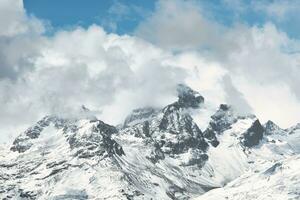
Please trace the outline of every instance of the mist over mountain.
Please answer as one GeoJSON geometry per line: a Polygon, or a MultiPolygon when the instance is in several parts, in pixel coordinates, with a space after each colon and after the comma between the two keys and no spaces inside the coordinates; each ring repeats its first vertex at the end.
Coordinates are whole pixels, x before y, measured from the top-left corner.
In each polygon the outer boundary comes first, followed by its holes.
{"type": "Polygon", "coordinates": [[[179,0],[129,1],[125,0],[103,1],[0,0],[0,198],[25,200],[46,199],[60,200],[65,199],[116,199],[203,200],[300,199],[299,189],[300,117],[300,56],[299,19],[300,5],[297,0],[267,1],[218,0],[214,1],[179,0]]]}
{"type": "Polygon", "coordinates": [[[83,115],[71,118],[52,115],[46,116],[15,138],[11,144],[2,147],[0,151],[0,196],[4,199],[257,199],[257,197],[265,199],[300,199],[299,185],[297,181],[299,177],[300,127],[296,125],[288,129],[282,129],[270,120],[265,125],[253,114],[242,115],[229,105],[223,103],[215,110],[208,110],[206,99],[200,93],[183,84],[178,84],[177,89],[178,99],[163,107],[147,107],[134,109],[125,119],[123,123],[117,126],[112,126],[96,118],[88,108],[82,107],[83,115]],[[203,113],[215,113],[205,120],[198,120],[203,113]]]}

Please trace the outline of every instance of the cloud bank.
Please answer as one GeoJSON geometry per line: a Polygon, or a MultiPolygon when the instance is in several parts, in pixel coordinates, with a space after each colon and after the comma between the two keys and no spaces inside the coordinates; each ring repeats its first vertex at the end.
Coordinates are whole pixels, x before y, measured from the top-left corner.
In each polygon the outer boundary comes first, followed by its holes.
{"type": "Polygon", "coordinates": [[[132,109],[143,106],[162,106],[174,101],[176,84],[184,82],[202,93],[209,102],[214,105],[225,102],[232,104],[242,112],[253,112],[263,120],[271,119],[285,127],[295,124],[300,117],[299,60],[299,41],[290,38],[271,23],[253,27],[243,24],[237,24],[227,27],[206,16],[200,6],[195,1],[159,1],[154,12],[146,20],[141,22],[132,36],[108,33],[99,25],[92,25],[86,29],[79,27],[69,30],[59,30],[51,37],[42,33],[48,28],[43,21],[27,15],[21,0],[0,0],[0,103],[1,107],[0,120],[1,141],[7,141],[33,122],[47,114],[76,115],[80,112],[81,105],[88,107],[101,119],[109,123],[119,124],[132,109]]]}
{"type": "MultiPolygon", "coordinates": [[[[211,18],[208,11],[203,10],[197,1],[181,1],[159,1],[156,9],[148,19],[139,25],[136,31],[137,35],[165,49],[177,52],[190,51],[195,51],[199,52],[201,58],[205,59],[209,62],[214,62],[221,66],[226,72],[226,76],[230,76],[233,88],[229,92],[228,87],[228,79],[223,79],[223,85],[227,94],[231,94],[233,90],[238,97],[234,99],[226,99],[232,102],[236,102],[241,109],[250,108],[263,120],[271,119],[283,126],[286,127],[298,122],[300,115],[300,86],[300,65],[299,40],[290,38],[285,32],[281,30],[272,22],[268,22],[262,25],[250,26],[239,21],[229,26],[226,26],[211,18]],[[248,105],[240,102],[241,99],[245,99],[248,105]],[[239,99],[239,103],[235,101],[239,99]]],[[[292,9],[289,7],[298,3],[294,1],[286,2],[289,6],[283,11],[274,10],[279,2],[275,1],[269,3],[259,4],[254,1],[247,5],[243,1],[235,0],[228,0],[223,2],[237,13],[249,8],[250,4],[252,10],[258,10],[265,13],[281,15],[287,18],[287,9],[292,9]]],[[[298,6],[294,6],[292,10],[300,10],[298,6]]]]}

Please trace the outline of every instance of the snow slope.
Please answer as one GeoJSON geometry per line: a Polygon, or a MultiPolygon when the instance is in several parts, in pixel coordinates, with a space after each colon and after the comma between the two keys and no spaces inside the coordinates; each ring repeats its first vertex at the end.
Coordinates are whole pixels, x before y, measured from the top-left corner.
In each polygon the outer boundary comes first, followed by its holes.
{"type": "Polygon", "coordinates": [[[270,163],[265,168],[259,169],[252,171],[247,172],[235,180],[231,182],[222,188],[212,190],[203,195],[195,199],[200,200],[217,200],[215,199],[224,200],[230,199],[235,200],[253,199],[262,200],[283,200],[287,199],[292,200],[296,200],[300,199],[300,192],[299,188],[300,180],[300,159],[299,155],[295,155],[286,159],[281,160],[270,163]]]}
{"type": "Polygon", "coordinates": [[[42,119],[16,138],[12,145],[0,147],[0,198],[5,199],[160,199],[290,199],[299,199],[299,175],[300,125],[284,130],[270,121],[263,125],[254,115],[240,116],[230,105],[222,104],[214,111],[199,93],[182,84],[178,87],[178,100],[162,108],[140,108],[135,110],[125,119],[124,124],[117,127],[109,125],[94,117],[72,118],[63,118],[56,116],[48,116],[42,119]]]}

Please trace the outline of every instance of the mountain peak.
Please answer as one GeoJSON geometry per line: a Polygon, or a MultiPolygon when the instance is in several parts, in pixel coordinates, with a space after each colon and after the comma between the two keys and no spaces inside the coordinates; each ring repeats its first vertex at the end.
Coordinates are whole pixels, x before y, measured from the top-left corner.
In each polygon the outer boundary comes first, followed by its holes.
{"type": "Polygon", "coordinates": [[[264,125],[265,130],[265,134],[267,135],[278,134],[284,134],[284,130],[282,129],[276,124],[274,122],[270,120],[268,120],[264,125]]]}
{"type": "MultiPolygon", "coordinates": [[[[286,130],[280,129],[274,122],[268,121],[263,127],[255,116],[238,114],[232,106],[222,103],[217,110],[209,109],[201,105],[205,99],[197,92],[185,85],[179,84],[177,89],[178,95],[178,100],[160,109],[149,107],[135,109],[126,119],[123,126],[117,128],[91,116],[88,108],[82,105],[82,111],[87,113],[74,118],[51,116],[46,116],[15,139],[11,148],[0,149],[0,196],[9,199],[27,198],[32,199],[136,199],[188,199],[224,185],[231,185],[229,183],[252,169],[264,171],[264,167],[295,153],[298,147],[299,125],[286,130]],[[204,131],[199,127],[200,121],[196,115],[203,115],[206,110],[209,114],[205,120],[210,119],[209,124],[204,126],[204,131]],[[284,133],[277,137],[277,131],[284,133]]],[[[272,176],[272,172],[267,175],[272,176]]]]}
{"type": "Polygon", "coordinates": [[[178,84],[177,88],[178,98],[178,104],[182,106],[181,107],[189,108],[189,107],[193,108],[197,108],[201,105],[200,104],[204,102],[204,97],[200,95],[200,93],[191,89],[191,88],[184,84],[178,84]]]}
{"type": "Polygon", "coordinates": [[[243,135],[242,143],[243,141],[244,146],[248,147],[252,147],[258,144],[262,140],[264,131],[264,127],[263,127],[258,119],[256,120],[255,120],[251,126],[243,135]]]}

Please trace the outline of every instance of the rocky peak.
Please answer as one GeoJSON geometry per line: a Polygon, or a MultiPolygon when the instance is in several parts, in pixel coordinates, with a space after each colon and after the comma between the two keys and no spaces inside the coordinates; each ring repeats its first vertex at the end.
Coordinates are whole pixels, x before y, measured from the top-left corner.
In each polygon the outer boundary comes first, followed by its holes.
{"type": "Polygon", "coordinates": [[[232,124],[236,122],[237,120],[237,118],[234,113],[232,107],[226,104],[221,104],[215,114],[211,116],[211,122],[210,120],[209,125],[207,128],[204,132],[204,136],[212,146],[216,147],[219,145],[219,141],[218,141],[216,136],[226,130],[230,128],[232,124]]]}
{"type": "Polygon", "coordinates": [[[208,146],[208,145],[204,139],[202,131],[199,128],[188,111],[188,108],[198,108],[204,99],[199,93],[194,91],[188,87],[182,84],[178,86],[178,100],[160,110],[155,110],[152,108],[136,109],[126,118],[124,128],[121,132],[126,133],[130,132],[133,135],[144,138],[152,144],[153,149],[152,154],[149,159],[154,162],[165,158],[165,155],[173,156],[188,152],[189,151],[195,153],[194,160],[188,163],[197,163],[201,166],[207,158],[205,152],[208,146]],[[129,127],[125,125],[130,125],[129,127]]]}
{"type": "Polygon", "coordinates": [[[220,133],[229,128],[230,128],[231,125],[237,121],[237,117],[234,112],[231,106],[230,106],[226,104],[221,104],[219,107],[219,108],[215,114],[211,116],[212,120],[210,123],[211,128],[215,131],[219,133],[220,133]]]}
{"type": "Polygon", "coordinates": [[[243,134],[242,141],[243,145],[247,147],[252,147],[259,144],[259,143],[263,138],[264,128],[261,124],[259,120],[255,120],[251,126],[251,127],[247,129],[247,131],[243,134]]]}
{"type": "Polygon", "coordinates": [[[189,87],[183,84],[178,84],[177,89],[178,96],[178,100],[177,102],[180,107],[185,108],[198,108],[204,101],[204,97],[200,95],[200,93],[193,90],[189,87]]]}
{"type": "Polygon", "coordinates": [[[264,127],[265,129],[265,133],[266,135],[279,134],[285,134],[285,131],[282,129],[276,124],[273,121],[269,120],[265,123],[264,127]]]}
{"type": "Polygon", "coordinates": [[[79,126],[66,138],[69,144],[71,149],[75,151],[74,155],[80,158],[87,158],[96,156],[105,157],[110,156],[115,154],[120,156],[125,154],[122,148],[116,141],[112,139],[112,135],[117,133],[119,131],[115,127],[107,124],[100,120],[90,120],[87,125],[83,126],[79,126]]]}
{"type": "Polygon", "coordinates": [[[291,127],[291,128],[286,129],[286,131],[290,134],[294,134],[295,132],[300,130],[300,123],[296,124],[296,125],[291,127]]]}
{"type": "Polygon", "coordinates": [[[24,152],[30,148],[33,144],[33,140],[38,138],[43,130],[47,127],[51,125],[52,125],[57,129],[63,128],[67,124],[71,122],[73,120],[60,118],[56,116],[46,116],[35,124],[35,125],[29,128],[15,139],[11,148],[11,151],[17,151],[20,153],[24,152]]]}
{"type": "MultiPolygon", "coordinates": [[[[82,158],[96,156],[96,155],[101,156],[105,154],[110,155],[113,153],[120,155],[124,154],[122,147],[117,144],[111,137],[111,136],[119,131],[116,128],[101,121],[96,119],[68,119],[62,118],[55,116],[46,116],[15,139],[11,148],[11,151],[16,151],[22,153],[28,150],[35,144],[41,142],[39,139],[41,134],[46,127],[52,126],[56,131],[50,133],[54,135],[58,134],[62,134],[62,137],[64,137],[66,142],[70,145],[70,149],[74,151],[74,155],[82,158]]],[[[51,138],[51,135],[46,136],[46,140],[48,140],[47,137],[51,138]]]]}
{"type": "Polygon", "coordinates": [[[232,107],[232,106],[225,104],[220,104],[219,108],[218,109],[215,114],[211,116],[211,122],[210,120],[209,125],[207,128],[204,132],[204,136],[214,147],[218,146],[219,142],[216,136],[231,128],[231,125],[235,123],[240,119],[250,118],[254,118],[256,117],[252,115],[244,116],[238,115],[232,107]]]}

